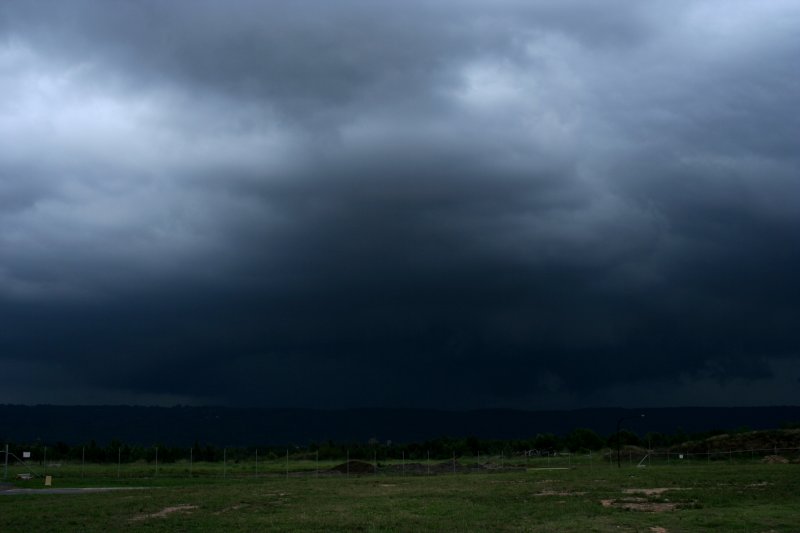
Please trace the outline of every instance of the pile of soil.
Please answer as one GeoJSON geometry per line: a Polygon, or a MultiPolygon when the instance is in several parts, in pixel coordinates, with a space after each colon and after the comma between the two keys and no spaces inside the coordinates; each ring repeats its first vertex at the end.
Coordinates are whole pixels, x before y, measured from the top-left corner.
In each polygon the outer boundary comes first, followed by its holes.
{"type": "Polygon", "coordinates": [[[464,465],[457,461],[450,460],[436,463],[425,463],[413,462],[402,464],[378,465],[377,471],[372,463],[354,460],[333,467],[328,472],[332,474],[345,474],[349,472],[350,475],[380,474],[399,475],[429,475],[478,472],[506,472],[525,471],[522,467],[504,467],[492,464],[464,465]]]}
{"type": "Polygon", "coordinates": [[[789,460],[779,455],[768,455],[763,458],[761,462],[768,464],[788,464],[789,460]]]}
{"type": "Polygon", "coordinates": [[[460,473],[482,471],[483,467],[479,465],[475,466],[466,466],[456,461],[454,466],[453,461],[446,461],[442,462],[429,464],[425,463],[412,463],[387,465],[387,466],[380,468],[380,472],[397,475],[404,473],[408,475],[419,475],[453,473],[453,472],[460,473]]]}
{"type": "Polygon", "coordinates": [[[353,475],[364,474],[370,474],[375,473],[375,466],[372,464],[367,462],[356,460],[352,460],[335,466],[330,469],[332,471],[344,474],[348,473],[353,475]]]}
{"type": "Polygon", "coordinates": [[[727,434],[719,435],[700,441],[691,441],[669,448],[673,452],[703,453],[721,451],[726,454],[729,450],[771,450],[775,448],[793,449],[800,448],[800,429],[780,429],[778,430],[764,430],[741,433],[731,435],[727,434]]]}

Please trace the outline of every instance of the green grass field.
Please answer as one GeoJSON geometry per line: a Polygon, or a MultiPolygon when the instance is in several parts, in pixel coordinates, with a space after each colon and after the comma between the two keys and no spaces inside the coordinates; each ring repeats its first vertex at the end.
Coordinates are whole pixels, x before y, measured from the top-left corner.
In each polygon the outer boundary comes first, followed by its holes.
{"type": "MultiPolygon", "coordinates": [[[[221,465],[193,465],[197,477],[187,477],[187,465],[176,464],[163,467],[155,477],[152,465],[126,465],[125,476],[116,477],[116,468],[74,465],[53,468],[53,487],[105,486],[134,486],[146,488],[89,494],[40,494],[0,495],[0,531],[93,531],[126,530],[171,531],[496,531],[745,531],[800,531],[800,465],[719,462],[615,468],[601,461],[574,465],[570,468],[548,470],[544,460],[528,463],[529,469],[505,473],[468,473],[432,475],[315,475],[316,462],[308,462],[306,472],[283,476],[277,461],[256,478],[254,465],[232,465],[223,472],[221,465]]],[[[15,481],[16,487],[43,488],[43,480],[15,481]]]]}

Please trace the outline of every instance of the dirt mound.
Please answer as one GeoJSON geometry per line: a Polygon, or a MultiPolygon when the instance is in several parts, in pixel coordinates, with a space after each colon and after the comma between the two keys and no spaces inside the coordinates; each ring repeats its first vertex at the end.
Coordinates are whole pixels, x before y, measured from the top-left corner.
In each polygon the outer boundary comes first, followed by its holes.
{"type": "Polygon", "coordinates": [[[345,474],[347,473],[356,475],[359,474],[368,474],[375,473],[375,467],[372,463],[356,460],[352,460],[335,466],[330,469],[332,471],[339,472],[345,474]]]}
{"type": "Polygon", "coordinates": [[[465,465],[459,462],[450,460],[441,462],[429,463],[410,462],[404,464],[378,464],[377,469],[373,463],[355,460],[332,467],[328,472],[332,474],[337,473],[354,475],[375,474],[406,475],[431,475],[459,473],[482,472],[490,473],[497,472],[521,472],[526,469],[516,467],[504,467],[500,465],[486,464],[477,464],[465,465]]]}
{"type": "Polygon", "coordinates": [[[731,450],[735,450],[792,449],[800,448],[800,429],[782,429],[778,430],[763,430],[732,434],[717,435],[701,441],[691,441],[669,448],[673,452],[705,453],[709,451],[726,453],[731,450]]]}
{"type": "Polygon", "coordinates": [[[464,465],[457,461],[445,461],[436,463],[406,463],[405,465],[399,464],[388,465],[379,469],[379,471],[392,474],[425,475],[429,474],[464,473],[482,471],[486,469],[481,465],[464,465]]]}
{"type": "Polygon", "coordinates": [[[779,455],[768,455],[763,458],[761,462],[768,464],[788,464],[789,460],[779,455]]]}
{"type": "Polygon", "coordinates": [[[383,467],[379,467],[379,472],[392,474],[421,475],[431,475],[461,473],[494,473],[523,472],[526,470],[521,467],[511,467],[489,463],[481,464],[463,464],[458,461],[447,460],[442,462],[432,463],[406,463],[404,466],[399,464],[389,465],[383,467]]]}

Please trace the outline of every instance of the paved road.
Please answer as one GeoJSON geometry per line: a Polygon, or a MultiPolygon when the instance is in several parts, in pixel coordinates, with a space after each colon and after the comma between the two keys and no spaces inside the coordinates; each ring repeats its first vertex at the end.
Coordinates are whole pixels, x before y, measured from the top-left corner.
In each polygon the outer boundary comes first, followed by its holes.
{"type": "Polygon", "coordinates": [[[80,494],[128,490],[142,490],[150,487],[96,487],[74,488],[47,488],[43,489],[15,488],[4,484],[0,486],[0,495],[38,494],[80,494]]]}

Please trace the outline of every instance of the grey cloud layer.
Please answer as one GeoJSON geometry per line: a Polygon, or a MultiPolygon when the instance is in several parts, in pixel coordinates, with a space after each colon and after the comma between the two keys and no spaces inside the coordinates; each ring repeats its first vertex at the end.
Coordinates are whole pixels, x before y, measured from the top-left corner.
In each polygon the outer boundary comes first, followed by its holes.
{"type": "Polygon", "coordinates": [[[0,6],[0,293],[3,356],[25,380],[45,379],[24,401],[205,401],[289,405],[577,405],[617,401],[627,386],[641,403],[698,401],[706,387],[710,404],[724,402],[725,383],[759,383],[749,403],[792,402],[791,386],[770,387],[774,368],[794,368],[800,352],[797,270],[800,266],[800,191],[797,118],[800,9],[791,2],[619,2],[412,3],[394,6],[369,3],[153,2],[19,3],[0,6]],[[661,400],[647,397],[648,387],[661,387],[661,400]],[[178,379],[190,367],[193,380],[178,379]]]}

